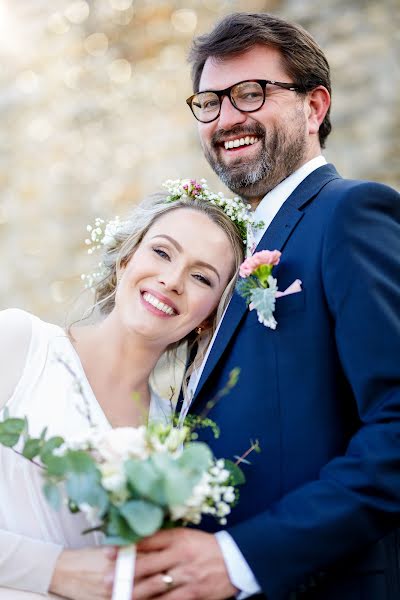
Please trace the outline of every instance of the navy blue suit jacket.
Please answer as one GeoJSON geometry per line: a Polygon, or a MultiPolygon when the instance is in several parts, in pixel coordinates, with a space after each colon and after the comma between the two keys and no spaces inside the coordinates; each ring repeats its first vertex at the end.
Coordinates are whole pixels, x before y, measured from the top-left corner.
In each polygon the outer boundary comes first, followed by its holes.
{"type": "Polygon", "coordinates": [[[400,195],[389,187],[376,183],[341,179],[332,165],[322,166],[307,177],[282,206],[257,248],[282,250],[281,262],[274,270],[281,291],[297,278],[302,279],[303,292],[277,299],[275,316],[278,323],[276,331],[259,324],[255,312],[247,309],[243,299],[235,295],[226,314],[204,370],[192,404],[192,412],[201,412],[208,400],[224,386],[233,367],[241,367],[238,385],[208,414],[221,428],[221,437],[215,441],[207,432],[200,435],[212,446],[216,456],[232,457],[245,451],[252,440],[259,439],[262,453],[251,455],[251,464],[244,467],[247,481],[241,490],[240,501],[228,520],[227,530],[238,544],[268,599],[315,598],[322,600],[398,600],[400,596],[399,534],[400,516],[400,195]]]}

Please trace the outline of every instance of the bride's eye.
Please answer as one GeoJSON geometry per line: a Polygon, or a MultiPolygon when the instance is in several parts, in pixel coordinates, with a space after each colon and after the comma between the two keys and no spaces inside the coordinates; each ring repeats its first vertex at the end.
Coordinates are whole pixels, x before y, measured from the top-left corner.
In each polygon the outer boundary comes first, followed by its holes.
{"type": "Polygon", "coordinates": [[[193,277],[202,283],[210,287],[212,287],[212,283],[211,282],[208,278],[203,275],[199,273],[195,274],[194,273],[193,277]]]}
{"type": "Polygon", "coordinates": [[[152,250],[158,255],[162,258],[167,259],[165,260],[170,260],[170,257],[166,251],[162,249],[157,247],[153,247],[152,250]]]}

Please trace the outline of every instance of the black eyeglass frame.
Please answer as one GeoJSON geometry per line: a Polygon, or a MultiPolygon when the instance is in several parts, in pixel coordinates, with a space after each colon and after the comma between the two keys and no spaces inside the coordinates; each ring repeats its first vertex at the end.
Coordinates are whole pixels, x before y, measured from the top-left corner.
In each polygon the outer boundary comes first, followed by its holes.
{"type": "Polygon", "coordinates": [[[234,84],[222,90],[203,90],[194,94],[185,100],[193,115],[199,122],[206,123],[212,122],[218,118],[221,112],[222,100],[223,96],[227,96],[234,107],[241,112],[250,113],[256,112],[261,109],[265,103],[266,97],[266,87],[268,84],[277,86],[290,91],[294,91],[302,93],[306,91],[303,86],[293,83],[285,83],[272,80],[256,79],[250,79],[237,82],[234,84]],[[261,104],[258,108],[249,110],[244,110],[238,107],[231,96],[231,90],[238,85],[243,83],[258,83],[262,89],[263,93],[263,100],[261,104]],[[198,118],[194,112],[192,104],[193,104],[193,99],[198,95],[204,93],[213,93],[219,98],[219,109],[217,115],[210,120],[204,121],[198,118]]]}

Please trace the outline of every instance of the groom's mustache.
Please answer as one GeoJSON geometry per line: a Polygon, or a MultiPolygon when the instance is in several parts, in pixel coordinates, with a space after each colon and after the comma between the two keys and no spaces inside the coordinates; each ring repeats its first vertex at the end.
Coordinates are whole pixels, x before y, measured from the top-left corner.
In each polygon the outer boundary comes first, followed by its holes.
{"type": "Polygon", "coordinates": [[[219,147],[222,143],[228,139],[228,138],[237,137],[255,136],[260,138],[264,138],[266,134],[266,129],[260,124],[256,123],[250,126],[246,126],[238,125],[228,130],[224,129],[220,129],[214,133],[211,139],[211,146],[215,148],[219,147]]]}

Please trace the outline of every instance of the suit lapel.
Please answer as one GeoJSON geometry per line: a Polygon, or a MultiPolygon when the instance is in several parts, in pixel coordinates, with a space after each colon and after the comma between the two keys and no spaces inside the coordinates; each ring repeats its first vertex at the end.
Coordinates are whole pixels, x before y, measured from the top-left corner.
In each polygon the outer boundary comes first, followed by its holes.
{"type": "MultiPolygon", "coordinates": [[[[304,214],[301,209],[310,202],[326,183],[340,177],[333,165],[325,165],[311,173],[294,191],[282,206],[259,242],[257,249],[282,250],[289,237],[304,214]]],[[[243,317],[248,309],[244,300],[235,292],[228,307],[215,340],[194,395],[193,402],[197,398],[205,382],[212,372],[243,317]]]]}

